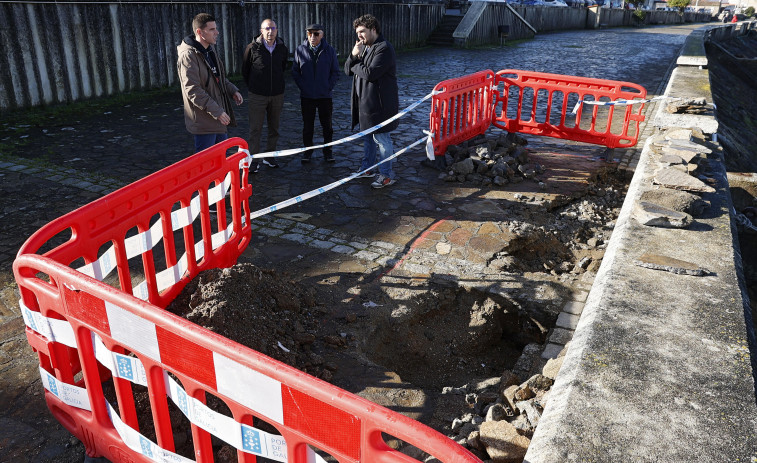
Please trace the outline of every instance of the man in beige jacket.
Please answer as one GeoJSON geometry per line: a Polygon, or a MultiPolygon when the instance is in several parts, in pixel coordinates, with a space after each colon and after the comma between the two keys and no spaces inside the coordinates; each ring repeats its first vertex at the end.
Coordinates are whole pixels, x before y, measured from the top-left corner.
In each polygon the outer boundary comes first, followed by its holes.
{"type": "Polygon", "coordinates": [[[177,68],[183,94],[185,122],[188,131],[194,135],[195,152],[199,152],[228,138],[226,126],[236,126],[231,101],[232,97],[238,106],[243,102],[243,98],[237,87],[227,80],[223,65],[214,47],[219,34],[215,19],[211,14],[200,13],[193,20],[192,24],[194,35],[187,35],[177,48],[178,54],[177,68]]]}

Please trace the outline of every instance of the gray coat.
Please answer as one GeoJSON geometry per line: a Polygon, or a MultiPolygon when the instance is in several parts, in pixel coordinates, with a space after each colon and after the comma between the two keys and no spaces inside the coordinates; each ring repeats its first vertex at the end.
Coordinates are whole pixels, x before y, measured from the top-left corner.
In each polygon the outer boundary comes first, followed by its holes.
{"type": "MultiPolygon", "coordinates": [[[[399,109],[398,87],[396,73],[396,63],[395,52],[391,44],[379,35],[375,43],[365,51],[364,56],[354,58],[350,55],[345,62],[344,69],[346,75],[353,76],[351,103],[352,127],[359,124],[361,131],[374,126],[397,114],[399,109]]],[[[395,120],[390,124],[378,130],[378,133],[389,132],[397,128],[400,120],[395,120]]]]}

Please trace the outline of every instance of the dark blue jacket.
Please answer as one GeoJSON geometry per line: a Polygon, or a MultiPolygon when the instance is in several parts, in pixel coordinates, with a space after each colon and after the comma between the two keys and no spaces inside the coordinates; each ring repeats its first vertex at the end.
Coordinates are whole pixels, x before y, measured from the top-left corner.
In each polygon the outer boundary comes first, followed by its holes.
{"type": "Polygon", "coordinates": [[[332,91],[338,81],[340,71],[335,49],[322,39],[316,55],[312,52],[307,40],[297,47],[295,53],[292,74],[295,81],[300,90],[302,98],[318,99],[323,98],[332,98],[332,91]]]}

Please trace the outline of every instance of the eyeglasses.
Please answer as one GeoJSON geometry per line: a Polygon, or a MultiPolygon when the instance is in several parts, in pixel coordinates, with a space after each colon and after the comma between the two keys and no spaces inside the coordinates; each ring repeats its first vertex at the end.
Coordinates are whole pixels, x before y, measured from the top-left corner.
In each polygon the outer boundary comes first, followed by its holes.
{"type": "Polygon", "coordinates": [[[307,31],[307,35],[312,36],[318,36],[322,33],[319,31],[307,31]]]}
{"type": "Polygon", "coordinates": [[[268,27],[264,27],[261,29],[265,30],[270,31],[272,30],[274,31],[278,28],[274,26],[270,26],[268,27]]]}

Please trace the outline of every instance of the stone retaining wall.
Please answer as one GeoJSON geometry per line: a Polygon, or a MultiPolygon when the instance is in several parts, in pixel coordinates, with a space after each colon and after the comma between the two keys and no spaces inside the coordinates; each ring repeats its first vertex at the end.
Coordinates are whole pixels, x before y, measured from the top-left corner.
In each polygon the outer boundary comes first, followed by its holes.
{"type": "Polygon", "coordinates": [[[700,461],[726,462],[754,460],[757,447],[757,404],[755,398],[755,337],[751,311],[744,286],[741,257],[735,245],[737,241],[723,151],[712,136],[719,130],[713,114],[670,113],[668,105],[692,106],[688,103],[699,98],[711,103],[708,70],[699,66],[679,66],[673,72],[664,95],[683,99],[659,102],[656,116],[645,132],[647,140],[613,234],[525,460],[530,463],[590,461],[656,461],[677,462],[700,461]],[[707,200],[707,208],[689,214],[677,209],[675,198],[687,196],[693,203],[707,200]]]}

